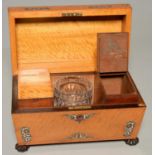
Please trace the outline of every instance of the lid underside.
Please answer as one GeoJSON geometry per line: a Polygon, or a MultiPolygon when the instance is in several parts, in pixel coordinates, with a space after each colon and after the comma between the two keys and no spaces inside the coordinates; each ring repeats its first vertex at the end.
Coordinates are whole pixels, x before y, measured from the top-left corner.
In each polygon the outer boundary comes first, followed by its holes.
{"type": "MultiPolygon", "coordinates": [[[[77,17],[41,17],[37,17],[39,13],[37,14],[33,14],[33,18],[27,16],[30,14],[24,14],[22,19],[22,13],[20,11],[20,18],[15,18],[15,38],[11,37],[13,41],[12,42],[12,46],[14,46],[14,41],[16,45],[14,49],[12,48],[13,55],[12,59],[14,63],[13,64],[13,73],[17,74],[21,71],[25,70],[38,69],[45,69],[52,73],[78,72],[91,72],[97,70],[97,33],[123,32],[130,32],[130,8],[120,9],[115,9],[108,12],[108,16],[104,9],[98,9],[93,13],[92,9],[85,11],[85,15],[77,17]]],[[[14,33],[11,32],[11,36],[14,33]]],[[[83,12],[82,8],[80,11],[83,12]]]]}

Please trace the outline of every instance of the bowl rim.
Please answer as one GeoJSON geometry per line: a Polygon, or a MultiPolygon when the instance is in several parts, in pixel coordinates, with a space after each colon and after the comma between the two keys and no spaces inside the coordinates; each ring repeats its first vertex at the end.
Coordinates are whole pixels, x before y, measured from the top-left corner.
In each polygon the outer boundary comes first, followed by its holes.
{"type": "Polygon", "coordinates": [[[92,91],[92,83],[87,79],[80,76],[70,75],[68,76],[66,76],[59,79],[55,82],[55,86],[54,88],[56,92],[62,94],[59,96],[64,95],[89,95],[92,91]],[[73,80],[75,79],[80,81],[77,82],[81,83],[81,84],[86,86],[86,91],[84,92],[72,93],[74,92],[64,92],[64,91],[62,92],[60,88],[61,85],[64,84],[65,84],[65,80],[66,80],[66,84],[67,84],[69,79],[73,79],[73,80]]]}

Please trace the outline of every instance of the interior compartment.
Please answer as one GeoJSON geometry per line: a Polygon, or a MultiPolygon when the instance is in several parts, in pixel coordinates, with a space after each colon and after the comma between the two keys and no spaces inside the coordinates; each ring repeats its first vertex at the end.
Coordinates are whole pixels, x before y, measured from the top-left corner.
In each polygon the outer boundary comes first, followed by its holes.
{"type": "Polygon", "coordinates": [[[107,95],[115,95],[128,94],[134,92],[135,92],[135,91],[132,85],[129,81],[129,80],[126,75],[116,75],[118,76],[112,75],[114,76],[101,76],[102,85],[104,88],[107,95]]]}
{"type": "MultiPolygon", "coordinates": [[[[54,106],[54,102],[53,98],[54,92],[54,85],[56,81],[57,80],[64,77],[69,76],[79,76],[85,78],[87,78],[92,83],[93,87],[93,96],[92,100],[91,107],[96,107],[100,106],[107,107],[117,106],[120,107],[122,106],[137,105],[139,104],[141,99],[133,82],[128,73],[103,74],[89,73],[74,73],[62,74],[64,73],[58,74],[49,74],[50,80],[51,81],[45,82],[45,78],[49,80],[45,72],[42,72],[42,77],[44,77],[44,81],[42,78],[42,87],[41,85],[41,81],[39,81],[38,85],[33,83],[34,84],[30,84],[31,90],[34,90],[29,92],[30,88],[25,85],[25,86],[17,90],[20,91],[25,91],[25,95],[27,96],[20,96],[20,99],[19,96],[20,92],[19,91],[17,95],[18,101],[17,100],[18,109],[55,109],[54,106]],[[41,88],[44,87],[48,87],[50,88],[49,92],[46,91],[48,90],[41,88]],[[50,96],[47,96],[47,93],[50,93],[50,96]],[[49,87],[48,82],[50,82],[50,86],[49,87]]],[[[26,80],[28,81],[27,78],[26,76],[26,80]]],[[[22,86],[21,84],[20,82],[20,86],[22,86]]],[[[32,82],[32,80],[29,81],[32,82]]]]}
{"type": "Polygon", "coordinates": [[[19,109],[23,109],[46,108],[54,108],[54,89],[56,81],[62,78],[67,77],[80,77],[86,79],[91,83],[92,87],[92,99],[90,104],[93,104],[94,96],[94,73],[68,73],[62,74],[64,73],[54,74],[50,74],[47,70],[37,69],[39,70],[34,70],[22,71],[18,76],[17,83],[18,91],[17,95],[18,103],[18,107],[19,109]]]}
{"type": "Polygon", "coordinates": [[[128,73],[114,73],[112,74],[101,74],[100,77],[102,88],[103,86],[104,95],[105,101],[104,99],[104,104],[111,104],[109,105],[116,104],[137,104],[138,102],[138,94],[136,89],[133,83],[128,74],[128,73]]]}

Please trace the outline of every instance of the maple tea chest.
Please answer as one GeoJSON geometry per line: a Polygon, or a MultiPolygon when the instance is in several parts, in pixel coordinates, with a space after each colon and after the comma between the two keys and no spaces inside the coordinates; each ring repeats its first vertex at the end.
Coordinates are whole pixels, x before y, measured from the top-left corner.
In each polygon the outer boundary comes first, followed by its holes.
{"type": "Polygon", "coordinates": [[[10,37],[11,43],[12,73],[13,73],[12,116],[14,126],[17,140],[16,149],[19,151],[25,151],[31,146],[36,145],[49,144],[70,143],[115,140],[123,140],[130,145],[134,145],[138,143],[137,135],[140,129],[146,106],[128,70],[129,51],[131,24],[131,6],[127,4],[116,4],[114,5],[100,5],[78,6],[39,7],[21,7],[9,8],[10,37]],[[54,89],[56,81],[67,76],[77,76],[85,78],[91,82],[93,90],[91,103],[87,105],[56,107],[54,103],[54,89]]]}

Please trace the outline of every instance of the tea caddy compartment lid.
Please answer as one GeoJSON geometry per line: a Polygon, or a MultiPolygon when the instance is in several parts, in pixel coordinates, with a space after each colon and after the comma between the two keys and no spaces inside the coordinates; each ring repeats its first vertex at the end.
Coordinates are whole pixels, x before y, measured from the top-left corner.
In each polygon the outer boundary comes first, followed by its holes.
{"type": "Polygon", "coordinates": [[[129,36],[128,32],[119,32],[117,33],[99,33],[97,36],[97,71],[100,73],[107,73],[122,72],[126,72],[128,69],[128,52],[129,40],[129,36]]]}

